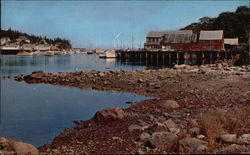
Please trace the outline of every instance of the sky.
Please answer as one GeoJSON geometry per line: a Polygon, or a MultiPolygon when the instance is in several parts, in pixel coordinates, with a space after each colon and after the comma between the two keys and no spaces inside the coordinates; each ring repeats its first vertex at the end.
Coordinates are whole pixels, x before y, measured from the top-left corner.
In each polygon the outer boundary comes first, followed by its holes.
{"type": "Polygon", "coordinates": [[[71,0],[65,1],[31,1],[13,1],[5,0],[1,2],[1,28],[6,30],[11,27],[13,29],[30,34],[45,36],[49,38],[53,38],[57,37],[69,39],[75,48],[117,48],[122,46],[127,48],[132,46],[132,36],[133,38],[133,44],[135,48],[143,47],[147,33],[151,30],[177,30],[186,26],[194,22],[198,22],[199,18],[206,16],[211,17],[216,17],[222,12],[231,11],[235,11],[238,6],[248,6],[248,0],[241,0],[235,1],[231,0],[217,1],[209,0],[211,1],[191,1],[187,0],[183,1],[178,0],[174,1],[133,1],[129,0],[125,1],[75,1],[71,0]]]}

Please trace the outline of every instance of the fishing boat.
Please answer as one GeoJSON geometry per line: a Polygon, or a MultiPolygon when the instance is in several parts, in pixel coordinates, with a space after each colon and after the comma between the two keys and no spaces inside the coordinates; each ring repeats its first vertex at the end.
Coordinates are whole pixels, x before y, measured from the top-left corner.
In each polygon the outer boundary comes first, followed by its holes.
{"type": "Polygon", "coordinates": [[[106,53],[106,58],[116,58],[116,55],[115,50],[108,50],[106,53]]]}

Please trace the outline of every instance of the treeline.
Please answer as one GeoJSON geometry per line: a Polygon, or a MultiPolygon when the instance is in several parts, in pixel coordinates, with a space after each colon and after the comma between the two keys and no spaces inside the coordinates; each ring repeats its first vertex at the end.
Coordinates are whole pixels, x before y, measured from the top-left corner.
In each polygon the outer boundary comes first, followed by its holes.
{"type": "Polygon", "coordinates": [[[238,37],[240,43],[247,43],[249,40],[249,32],[250,26],[249,28],[250,18],[250,8],[246,6],[241,6],[237,8],[235,12],[225,12],[221,13],[218,17],[214,18],[207,17],[203,17],[199,19],[199,22],[195,23],[193,23],[181,29],[184,30],[193,30],[194,32],[198,32],[201,30],[224,30],[224,37],[227,38],[233,38],[238,37]]]}
{"type": "Polygon", "coordinates": [[[16,30],[12,30],[10,27],[8,30],[2,30],[1,28],[1,37],[9,37],[11,40],[11,42],[16,42],[16,38],[17,40],[20,36],[24,36],[28,38],[32,44],[43,43],[43,40],[47,43],[51,45],[57,45],[58,48],[63,49],[71,49],[72,47],[72,46],[69,40],[65,39],[62,39],[58,37],[53,39],[47,38],[46,36],[44,37],[32,35],[26,34],[28,33],[23,33],[16,30]]]}
{"type": "Polygon", "coordinates": [[[234,38],[238,37],[240,45],[239,50],[243,51],[240,60],[235,64],[240,65],[245,64],[249,64],[249,39],[250,19],[250,8],[246,6],[241,6],[237,8],[235,12],[224,12],[220,13],[218,17],[214,18],[207,17],[203,17],[199,19],[199,22],[195,23],[193,23],[181,29],[182,30],[192,30],[197,33],[201,30],[223,30],[224,32],[224,37],[227,38],[234,38]]]}

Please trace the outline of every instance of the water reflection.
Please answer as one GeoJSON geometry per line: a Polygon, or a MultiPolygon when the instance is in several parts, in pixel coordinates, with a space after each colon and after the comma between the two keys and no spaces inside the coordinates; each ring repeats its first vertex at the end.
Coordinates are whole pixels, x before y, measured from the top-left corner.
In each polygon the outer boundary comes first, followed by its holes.
{"type": "MultiPolygon", "coordinates": [[[[140,101],[147,98],[137,95],[128,93],[100,92],[92,90],[83,90],[76,88],[61,87],[57,86],[41,84],[27,84],[23,82],[17,82],[12,79],[8,80],[1,80],[1,136],[2,136],[33,144],[36,146],[40,146],[46,143],[51,143],[52,139],[66,128],[72,127],[72,120],[83,120],[90,119],[96,111],[114,106],[125,108],[129,106],[123,103],[127,101],[140,101]]],[[[136,69],[143,69],[143,66],[137,66],[123,65],[118,62],[108,62],[104,59],[99,59],[99,57],[94,55],[78,54],[73,55],[53,56],[33,56],[29,57],[11,56],[1,56],[1,67],[3,76],[14,76],[20,74],[29,74],[35,70],[42,70],[48,72],[68,72],[78,70],[107,70],[104,68],[110,68],[113,70],[117,70],[121,68],[133,70],[136,69]]]]}

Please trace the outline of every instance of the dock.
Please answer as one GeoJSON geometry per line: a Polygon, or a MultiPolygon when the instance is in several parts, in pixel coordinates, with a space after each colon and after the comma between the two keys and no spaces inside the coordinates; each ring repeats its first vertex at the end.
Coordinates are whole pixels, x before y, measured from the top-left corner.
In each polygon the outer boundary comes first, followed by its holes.
{"type": "Polygon", "coordinates": [[[153,50],[132,50],[128,51],[122,50],[117,50],[116,52],[119,59],[122,63],[133,63],[138,65],[153,66],[172,66],[176,64],[198,64],[196,65],[210,64],[214,63],[219,60],[230,60],[235,59],[236,56],[240,54],[240,52],[238,51],[185,51],[163,51],[157,50],[159,51],[153,50]]]}

